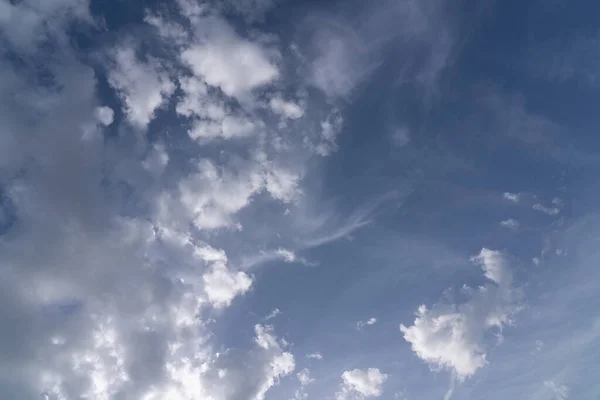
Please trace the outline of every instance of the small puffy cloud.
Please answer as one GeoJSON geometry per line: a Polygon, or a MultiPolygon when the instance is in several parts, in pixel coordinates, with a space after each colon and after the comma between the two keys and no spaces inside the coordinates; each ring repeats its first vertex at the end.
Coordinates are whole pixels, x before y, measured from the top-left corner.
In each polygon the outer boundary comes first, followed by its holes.
{"type": "Polygon", "coordinates": [[[301,176],[296,172],[291,170],[276,166],[271,163],[265,163],[264,180],[265,189],[270,193],[272,197],[285,203],[294,202],[301,193],[298,187],[301,176]]]}
{"type": "Polygon", "coordinates": [[[112,124],[114,119],[114,112],[112,108],[105,106],[101,106],[103,107],[97,107],[94,112],[95,116],[99,123],[105,126],[108,126],[112,124]]]}
{"type": "Polygon", "coordinates": [[[252,278],[242,271],[235,272],[231,271],[222,263],[215,263],[209,272],[204,275],[203,278],[206,293],[210,302],[217,308],[229,306],[234,298],[244,293],[249,290],[252,284],[252,278]]]}
{"type": "Polygon", "coordinates": [[[388,380],[388,375],[383,373],[377,368],[370,368],[366,371],[357,369],[346,371],[341,375],[342,383],[340,390],[336,394],[336,400],[359,399],[373,398],[381,396],[383,392],[383,384],[388,380]]]}
{"type": "Polygon", "coordinates": [[[246,352],[235,349],[229,349],[221,353],[215,353],[205,360],[205,355],[200,353],[188,358],[174,358],[173,362],[167,365],[167,371],[171,378],[173,384],[163,386],[149,385],[150,391],[144,399],[150,399],[154,400],[165,399],[181,400],[188,399],[238,399],[263,400],[270,389],[279,383],[280,379],[292,373],[295,368],[294,356],[285,350],[269,326],[255,325],[255,339],[256,347],[252,351],[246,352]]]}
{"type": "Polygon", "coordinates": [[[180,200],[185,209],[194,219],[194,223],[198,229],[205,229],[210,230],[229,226],[233,224],[232,216],[249,204],[251,197],[261,190],[264,180],[259,171],[251,169],[227,170],[220,168],[211,161],[202,159],[198,164],[196,173],[190,175],[179,183],[180,194],[180,200]]]}
{"type": "Polygon", "coordinates": [[[308,395],[306,392],[306,386],[315,382],[315,379],[310,377],[310,369],[304,368],[295,375],[300,383],[300,387],[295,391],[294,396],[291,400],[300,400],[307,399],[308,395]]]}
{"type": "Polygon", "coordinates": [[[551,380],[549,380],[544,382],[544,386],[554,395],[554,399],[557,400],[567,400],[569,397],[569,389],[566,385],[562,385],[558,384],[551,380]]]}
{"type": "Polygon", "coordinates": [[[291,119],[296,119],[301,118],[304,114],[304,109],[298,104],[294,102],[285,100],[280,97],[273,97],[269,102],[269,106],[272,111],[277,114],[283,117],[291,119]]]}
{"type": "Polygon", "coordinates": [[[514,203],[518,203],[520,201],[521,195],[520,193],[505,192],[504,191],[503,196],[504,199],[514,203]]]}
{"type": "Polygon", "coordinates": [[[128,121],[134,126],[140,128],[146,128],[150,121],[154,118],[156,110],[161,107],[175,90],[175,86],[159,61],[150,57],[144,62],[139,59],[134,48],[122,46],[116,49],[113,54],[114,65],[108,72],[108,80],[110,84],[117,92],[124,103],[124,112],[128,121]]]}
{"type": "Polygon", "coordinates": [[[310,371],[306,368],[304,368],[304,369],[297,373],[297,377],[301,384],[304,386],[310,383],[314,382],[314,379],[310,378],[310,371]]]}
{"type": "Polygon", "coordinates": [[[533,210],[552,216],[557,215],[560,213],[560,209],[557,207],[549,207],[543,206],[543,205],[538,203],[538,204],[533,205],[533,210]]]}
{"type": "Polygon", "coordinates": [[[277,339],[272,333],[272,327],[257,325],[255,326],[256,342],[260,347],[266,349],[270,354],[274,354],[268,365],[269,365],[268,372],[264,375],[263,380],[258,386],[257,392],[253,400],[263,400],[267,391],[279,382],[280,378],[288,375],[294,371],[295,367],[295,361],[294,356],[290,353],[282,350],[282,346],[277,339]]]}
{"type": "Polygon", "coordinates": [[[512,218],[509,218],[509,219],[501,221],[500,224],[503,227],[507,228],[511,230],[517,230],[520,226],[520,222],[512,218]]]}
{"type": "Polygon", "coordinates": [[[307,358],[311,359],[322,360],[323,358],[322,354],[318,352],[314,352],[316,353],[311,353],[306,355],[307,358]]]}
{"type": "Polygon", "coordinates": [[[251,91],[273,81],[279,77],[279,71],[277,67],[271,60],[267,51],[258,44],[240,37],[228,23],[218,17],[207,17],[198,22],[195,44],[182,52],[181,57],[182,61],[190,67],[197,77],[201,77],[208,85],[220,88],[226,95],[240,99],[246,98],[251,91]]]}
{"type": "Polygon", "coordinates": [[[377,319],[373,317],[365,321],[361,321],[357,322],[357,329],[361,329],[365,326],[369,326],[374,325],[377,321],[377,319]]]}
{"type": "Polygon", "coordinates": [[[418,308],[413,326],[400,325],[400,329],[416,355],[435,369],[449,369],[459,381],[471,376],[478,370],[487,364],[485,348],[483,344],[484,335],[493,329],[500,330],[511,321],[511,317],[517,310],[512,288],[512,276],[506,256],[502,253],[484,248],[472,261],[480,266],[489,282],[475,290],[470,290],[471,298],[463,304],[438,304],[430,309],[423,305],[418,308]]]}
{"type": "Polygon", "coordinates": [[[261,125],[259,121],[254,121],[241,110],[233,111],[223,99],[210,90],[203,80],[195,76],[190,77],[181,77],[178,82],[183,93],[176,106],[176,112],[180,115],[191,118],[192,122],[188,134],[193,140],[209,140],[218,138],[229,139],[246,137],[252,135],[261,125]]]}
{"type": "Polygon", "coordinates": [[[275,253],[277,256],[282,258],[285,262],[294,262],[296,259],[296,254],[292,251],[287,249],[281,248],[280,248],[275,251],[275,253]]]}

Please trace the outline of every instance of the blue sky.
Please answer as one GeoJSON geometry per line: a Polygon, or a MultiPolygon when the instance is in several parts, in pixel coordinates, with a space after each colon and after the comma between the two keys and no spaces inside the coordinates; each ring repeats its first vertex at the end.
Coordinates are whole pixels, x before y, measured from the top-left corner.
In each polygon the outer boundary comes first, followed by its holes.
{"type": "Polygon", "coordinates": [[[520,399],[547,400],[594,399],[600,396],[597,361],[600,356],[600,277],[598,272],[600,143],[595,132],[600,94],[600,5],[590,1],[416,1],[174,0],[169,2],[111,0],[0,0],[0,239],[0,392],[8,399],[81,400],[207,400],[520,399]]]}

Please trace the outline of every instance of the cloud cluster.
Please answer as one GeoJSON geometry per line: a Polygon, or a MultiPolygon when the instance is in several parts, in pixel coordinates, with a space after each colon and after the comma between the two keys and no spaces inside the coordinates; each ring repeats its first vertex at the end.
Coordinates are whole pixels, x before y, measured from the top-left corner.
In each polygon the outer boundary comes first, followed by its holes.
{"type": "MultiPolygon", "coordinates": [[[[4,47],[0,67],[0,118],[4,122],[0,139],[0,281],[0,385],[6,398],[59,400],[92,399],[190,400],[263,400],[283,378],[293,376],[297,363],[288,343],[276,335],[273,326],[255,325],[246,345],[222,343],[211,326],[240,297],[250,293],[257,279],[248,269],[270,260],[309,265],[300,252],[342,239],[372,222],[374,210],[397,193],[385,195],[342,216],[331,208],[317,207],[303,179],[317,168],[319,161],[336,150],[344,126],[343,105],[381,64],[382,55],[392,48],[402,63],[400,83],[412,82],[433,92],[457,45],[454,31],[444,15],[444,1],[383,1],[357,18],[312,16],[299,23],[298,32],[280,37],[253,24],[266,16],[274,0],[220,1],[179,0],[159,10],[145,10],[144,26],[126,27],[103,41],[101,19],[91,14],[89,1],[63,0],[0,2],[0,30],[4,47]]],[[[515,308],[511,274],[503,254],[485,249],[473,260],[483,268],[487,284],[466,291],[470,297],[464,304],[420,307],[413,326],[400,328],[416,354],[430,365],[451,370],[462,380],[485,365],[485,333],[507,325],[515,308]]],[[[362,399],[380,397],[389,376],[377,368],[345,370],[336,399],[362,399]]],[[[295,374],[300,386],[293,396],[302,400],[315,379],[306,367],[295,374]]],[[[402,126],[389,138],[399,148],[414,139],[402,126]]],[[[539,131],[547,127],[543,122],[527,120],[520,125],[539,131]]],[[[357,323],[358,329],[376,324],[376,317],[357,323]]],[[[310,360],[324,360],[320,352],[305,355],[310,360]]],[[[275,308],[264,320],[274,319],[281,312],[275,308]]],[[[504,195],[508,201],[518,202],[518,194],[504,195]]]]}
{"type": "MultiPolygon", "coordinates": [[[[53,0],[42,2],[0,2],[0,25],[6,46],[0,68],[5,78],[0,85],[0,114],[5,122],[0,140],[0,271],[4,278],[0,284],[2,353],[0,385],[8,398],[60,400],[81,399],[181,399],[198,398],[218,400],[264,399],[267,392],[295,370],[295,358],[270,327],[258,325],[254,328],[255,344],[243,350],[220,344],[211,331],[211,321],[251,288],[255,278],[237,264],[223,247],[222,235],[243,241],[244,230],[267,223],[240,216],[256,203],[293,206],[302,196],[302,180],[306,161],[333,151],[343,121],[336,106],[324,106],[327,93],[315,94],[316,107],[309,109],[282,83],[281,52],[269,44],[243,37],[211,7],[194,7],[193,2],[179,1],[173,20],[150,15],[145,19],[153,27],[143,41],[126,32],[102,51],[106,57],[92,66],[69,37],[69,31],[82,26],[92,31],[97,27],[85,1],[53,0]],[[102,80],[115,96],[101,97],[98,89],[102,80]],[[154,51],[170,39],[165,52],[154,51]]],[[[275,256],[290,262],[296,259],[295,252],[280,247],[275,256]]]]}

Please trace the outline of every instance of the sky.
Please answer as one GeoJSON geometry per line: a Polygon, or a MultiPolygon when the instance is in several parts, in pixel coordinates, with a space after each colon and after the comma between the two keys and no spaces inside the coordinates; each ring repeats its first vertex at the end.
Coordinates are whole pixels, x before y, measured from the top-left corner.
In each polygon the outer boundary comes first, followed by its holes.
{"type": "Polygon", "coordinates": [[[541,0],[376,0],[0,0],[0,398],[26,400],[338,400],[499,399],[556,400],[600,398],[600,270],[596,267],[600,254],[600,140],[596,134],[600,96],[600,3],[591,1],[541,0]]]}

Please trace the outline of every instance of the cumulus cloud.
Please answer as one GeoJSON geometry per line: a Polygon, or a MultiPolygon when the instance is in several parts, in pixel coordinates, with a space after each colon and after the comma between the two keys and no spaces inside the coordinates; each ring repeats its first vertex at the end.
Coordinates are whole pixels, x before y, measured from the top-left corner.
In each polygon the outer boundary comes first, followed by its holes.
{"type": "Polygon", "coordinates": [[[486,334],[493,329],[501,332],[502,328],[511,322],[511,317],[517,310],[516,300],[512,287],[512,275],[507,258],[502,252],[484,249],[471,260],[481,267],[488,282],[475,289],[467,288],[470,298],[467,302],[460,304],[437,304],[431,309],[422,304],[418,309],[414,323],[411,327],[400,324],[400,330],[416,355],[435,369],[448,369],[460,381],[471,376],[487,364],[484,340],[486,334]]]}
{"type": "Polygon", "coordinates": [[[150,57],[146,63],[138,58],[135,48],[124,45],[113,51],[114,66],[109,72],[108,78],[111,85],[119,94],[125,105],[125,113],[128,120],[133,126],[144,129],[154,119],[156,110],[163,105],[174,91],[175,86],[159,60],[150,57]]]}
{"type": "Polygon", "coordinates": [[[238,36],[231,26],[219,18],[211,17],[206,17],[198,21],[195,34],[196,40],[194,44],[182,52],[181,58],[197,76],[201,77],[207,84],[217,87],[223,91],[226,95],[240,99],[246,99],[252,90],[272,82],[279,77],[279,70],[267,51],[260,45],[238,36]]]}
{"type": "Polygon", "coordinates": [[[363,327],[368,326],[374,325],[377,321],[377,319],[373,317],[372,317],[365,321],[361,321],[357,322],[357,329],[361,330],[363,327]]]}
{"type": "Polygon", "coordinates": [[[275,164],[257,160],[240,160],[228,168],[220,167],[210,160],[200,160],[197,166],[197,171],[181,181],[179,185],[179,196],[164,197],[165,204],[161,206],[161,210],[170,215],[169,208],[179,204],[187,217],[192,217],[197,228],[209,230],[234,226],[234,215],[249,204],[253,197],[264,191],[270,194],[273,198],[285,202],[291,201],[298,192],[299,176],[278,168],[275,164]]]}
{"type": "Polygon", "coordinates": [[[346,371],[342,374],[342,384],[340,390],[336,394],[336,400],[373,398],[381,396],[383,392],[383,386],[388,379],[388,375],[382,372],[377,368],[369,368],[368,371],[357,369],[346,371]]]}
{"type": "Polygon", "coordinates": [[[323,355],[322,357],[321,353],[315,352],[317,353],[311,353],[306,355],[307,358],[312,359],[321,360],[323,359],[323,355]]]}
{"type": "Polygon", "coordinates": [[[520,193],[504,192],[503,194],[503,198],[507,200],[512,202],[517,203],[520,201],[521,195],[520,193]]]}
{"type": "Polygon", "coordinates": [[[296,376],[301,386],[295,391],[294,396],[291,400],[300,400],[308,398],[308,394],[305,387],[315,382],[315,379],[310,377],[310,369],[304,368],[296,374],[296,376]]]}
{"type": "Polygon", "coordinates": [[[95,115],[97,119],[102,125],[107,126],[111,125],[114,119],[114,112],[112,108],[105,106],[101,107],[99,107],[95,109],[95,115]]]}
{"type": "Polygon", "coordinates": [[[179,101],[176,107],[177,114],[192,118],[192,126],[188,133],[193,140],[208,140],[218,138],[228,139],[246,137],[253,134],[261,126],[259,122],[254,120],[241,110],[235,111],[226,105],[226,100],[211,92],[209,87],[201,78],[193,77],[183,77],[179,78],[179,84],[184,94],[179,101]]]}
{"type": "Polygon", "coordinates": [[[230,305],[232,300],[240,294],[245,293],[251,287],[252,281],[250,277],[242,271],[232,272],[227,269],[224,264],[219,263],[215,263],[211,270],[203,276],[206,291],[209,301],[217,308],[230,305]]]}
{"type": "Polygon", "coordinates": [[[269,105],[272,110],[277,114],[283,117],[291,119],[296,119],[301,118],[304,114],[304,109],[300,105],[296,103],[291,101],[287,101],[279,97],[274,97],[269,101],[269,105]]]}
{"type": "Polygon", "coordinates": [[[517,230],[520,226],[520,222],[512,218],[509,218],[509,219],[501,221],[500,224],[502,226],[511,230],[517,230]]]}

